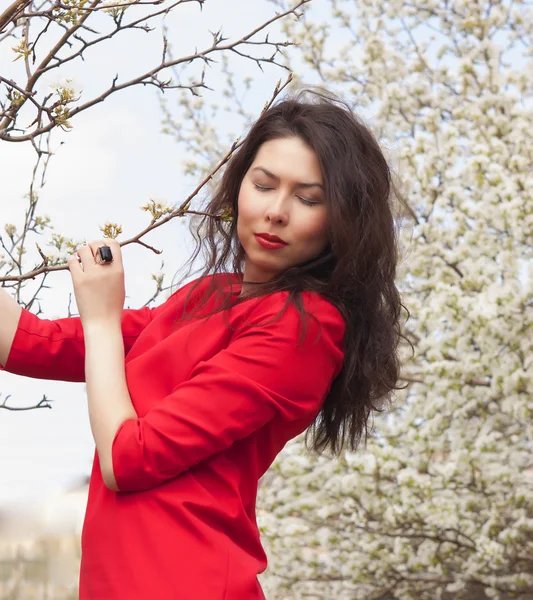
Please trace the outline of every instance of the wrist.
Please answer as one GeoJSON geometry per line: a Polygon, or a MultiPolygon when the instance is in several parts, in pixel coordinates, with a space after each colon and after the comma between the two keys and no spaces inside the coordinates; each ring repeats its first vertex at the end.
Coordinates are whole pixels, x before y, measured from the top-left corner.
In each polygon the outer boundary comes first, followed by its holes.
{"type": "Polygon", "coordinates": [[[108,335],[112,335],[115,333],[119,333],[121,336],[121,320],[115,319],[107,319],[103,320],[93,320],[82,322],[83,329],[85,335],[96,335],[101,334],[108,335]]]}

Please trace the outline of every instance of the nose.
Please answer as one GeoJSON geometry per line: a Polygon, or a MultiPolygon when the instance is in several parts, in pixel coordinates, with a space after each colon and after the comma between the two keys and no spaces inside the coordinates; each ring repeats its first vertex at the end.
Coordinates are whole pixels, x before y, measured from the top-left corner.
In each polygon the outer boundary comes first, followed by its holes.
{"type": "Polygon", "coordinates": [[[288,222],[288,214],[287,209],[288,203],[284,201],[282,193],[277,193],[275,197],[271,198],[272,201],[270,202],[266,211],[266,216],[268,220],[278,224],[282,224],[288,222]]]}

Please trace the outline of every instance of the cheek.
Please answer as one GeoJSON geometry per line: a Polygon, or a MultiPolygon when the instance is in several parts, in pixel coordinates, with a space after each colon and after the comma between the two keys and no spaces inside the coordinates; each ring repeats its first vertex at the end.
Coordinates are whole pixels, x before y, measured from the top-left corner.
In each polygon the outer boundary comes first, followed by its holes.
{"type": "Polygon", "coordinates": [[[317,217],[308,221],[306,226],[302,230],[302,237],[316,241],[319,245],[326,237],[326,223],[324,215],[318,215],[317,217]]]}
{"type": "Polygon", "coordinates": [[[240,213],[242,209],[242,203],[243,205],[242,198],[243,194],[242,189],[242,184],[240,189],[239,189],[237,202],[238,212],[240,213]]]}
{"type": "Polygon", "coordinates": [[[253,207],[249,197],[243,184],[239,192],[237,204],[238,205],[237,228],[237,233],[241,240],[245,238],[253,221],[253,214],[251,214],[251,210],[253,207]]]}
{"type": "Polygon", "coordinates": [[[249,216],[253,207],[251,200],[250,194],[245,184],[243,183],[240,189],[238,197],[238,207],[239,217],[241,214],[245,220],[249,216]]]}

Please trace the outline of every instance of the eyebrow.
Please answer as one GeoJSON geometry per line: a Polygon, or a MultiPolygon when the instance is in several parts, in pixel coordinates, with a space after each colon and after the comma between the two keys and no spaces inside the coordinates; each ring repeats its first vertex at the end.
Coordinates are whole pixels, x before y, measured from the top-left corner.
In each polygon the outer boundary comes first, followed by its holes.
{"type": "MultiPolygon", "coordinates": [[[[252,171],[259,170],[263,171],[267,176],[271,178],[279,181],[279,177],[278,177],[269,171],[265,168],[261,166],[257,166],[252,169],[252,171]]],[[[296,184],[298,188],[299,187],[307,188],[314,187],[318,187],[324,190],[324,187],[319,183],[309,183],[299,182],[296,184]]]]}

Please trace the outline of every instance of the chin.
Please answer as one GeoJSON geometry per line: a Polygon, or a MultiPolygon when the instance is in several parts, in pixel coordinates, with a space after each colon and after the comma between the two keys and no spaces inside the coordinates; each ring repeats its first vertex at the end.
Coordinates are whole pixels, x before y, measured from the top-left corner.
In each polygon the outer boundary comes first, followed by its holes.
{"type": "Polygon", "coordinates": [[[277,274],[288,267],[284,265],[280,265],[279,262],[271,260],[271,261],[264,260],[258,259],[259,260],[254,260],[255,257],[250,257],[250,255],[247,255],[249,266],[251,268],[253,268],[254,272],[265,274],[268,278],[273,277],[277,274]]]}

